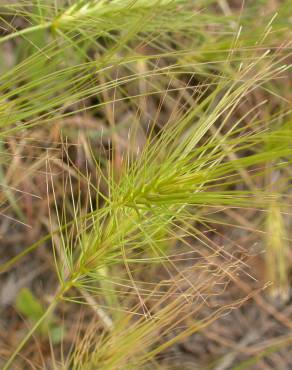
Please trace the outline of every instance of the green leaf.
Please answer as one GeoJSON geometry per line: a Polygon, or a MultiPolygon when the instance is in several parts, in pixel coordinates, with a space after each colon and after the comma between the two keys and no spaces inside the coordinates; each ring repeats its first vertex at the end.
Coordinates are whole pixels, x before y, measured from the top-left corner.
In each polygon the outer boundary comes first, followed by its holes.
{"type": "Polygon", "coordinates": [[[16,299],[16,307],[19,312],[24,316],[30,320],[34,322],[36,322],[44,315],[45,311],[42,305],[29,289],[25,288],[21,289],[16,299]]]}
{"type": "MultiPolygon", "coordinates": [[[[28,288],[24,288],[20,290],[20,291],[16,299],[16,308],[22,315],[33,323],[35,323],[42,318],[46,311],[41,302],[33,294],[28,288]]],[[[53,343],[56,344],[60,343],[63,337],[64,333],[64,328],[57,325],[53,322],[54,318],[52,316],[48,316],[41,324],[38,329],[39,334],[43,337],[46,338],[50,337],[53,343]]]]}
{"type": "Polygon", "coordinates": [[[49,333],[53,344],[57,344],[61,342],[63,338],[64,334],[64,328],[60,326],[54,326],[50,328],[49,333]]]}

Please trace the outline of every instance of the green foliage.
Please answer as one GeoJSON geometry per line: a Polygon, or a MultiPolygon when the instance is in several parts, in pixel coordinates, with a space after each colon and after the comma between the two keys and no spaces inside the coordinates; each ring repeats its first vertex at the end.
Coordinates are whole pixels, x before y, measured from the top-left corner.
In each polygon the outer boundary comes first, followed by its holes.
{"type": "MultiPolygon", "coordinates": [[[[56,344],[62,339],[62,328],[56,324],[53,311],[60,304],[86,303],[91,306],[98,319],[64,361],[69,369],[134,369],[154,365],[156,355],[177,342],[201,329],[221,315],[238,306],[242,300],[235,301],[230,305],[209,307],[208,298],[218,294],[218,285],[226,286],[242,266],[242,262],[216,246],[206,234],[224,224],[237,228],[236,222],[228,218],[225,211],[253,209],[270,212],[276,200],[281,199],[278,189],[271,189],[263,179],[277,169],[287,176],[292,157],[290,108],[285,97],[281,98],[281,81],[288,73],[289,48],[284,39],[289,23],[286,13],[288,3],[283,2],[277,18],[272,15],[255,18],[254,13],[265,8],[266,1],[257,2],[240,15],[226,14],[218,17],[217,1],[152,0],[70,1],[39,0],[32,3],[23,0],[1,4],[1,19],[8,32],[0,39],[0,45],[15,44],[15,62],[8,68],[4,67],[0,79],[0,136],[2,140],[18,134],[28,135],[36,129],[45,129],[51,124],[60,128],[69,120],[69,128],[60,131],[75,139],[77,135],[71,120],[76,116],[84,127],[87,115],[96,123],[100,115],[108,124],[103,131],[95,124],[84,140],[89,168],[78,168],[68,159],[69,174],[59,199],[57,195],[48,157],[47,162],[47,189],[55,203],[55,210],[50,209],[50,222],[56,223],[50,234],[21,252],[1,266],[0,271],[6,271],[45,242],[50,242],[58,285],[55,295],[47,308],[26,288],[17,297],[16,306],[20,313],[32,322],[32,327],[14,351],[3,368],[7,370],[36,330],[56,344]],[[198,315],[206,306],[209,314],[203,315],[171,338],[159,343],[158,338],[181,326],[193,315],[198,315]],[[183,269],[174,257],[196,253],[197,262],[183,269]],[[125,149],[121,149],[124,111],[128,113],[130,124],[125,149]],[[104,138],[111,142],[109,156],[97,148],[104,138]],[[147,127],[143,144],[137,139],[138,127],[147,127]],[[159,101],[154,112],[147,107],[147,100],[159,101]],[[15,16],[22,26],[15,30],[12,20],[15,16]],[[168,276],[158,277],[161,270],[168,276]],[[171,113],[163,117],[163,109],[171,113]],[[274,107],[270,102],[273,97],[276,102],[274,107]]],[[[17,201],[7,191],[3,196],[12,206],[17,216],[21,216],[17,201]]],[[[283,226],[280,201],[277,216],[283,226]]],[[[3,160],[1,172],[1,177],[9,163],[3,160]]],[[[276,236],[278,245],[283,237],[281,229],[276,236]]]]}
{"type": "MultiPolygon", "coordinates": [[[[38,300],[30,290],[26,288],[22,288],[18,294],[16,300],[16,308],[23,316],[31,321],[31,323],[36,324],[45,314],[46,310],[39,300],[38,300]]],[[[50,338],[54,344],[60,343],[64,334],[62,327],[58,326],[54,323],[54,319],[52,316],[45,319],[38,327],[38,331],[45,339],[50,338]]]]}

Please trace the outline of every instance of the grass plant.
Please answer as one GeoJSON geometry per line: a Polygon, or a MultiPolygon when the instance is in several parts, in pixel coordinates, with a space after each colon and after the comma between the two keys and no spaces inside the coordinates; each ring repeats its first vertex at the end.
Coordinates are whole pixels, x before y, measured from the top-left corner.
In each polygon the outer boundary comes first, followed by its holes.
{"type": "MultiPolygon", "coordinates": [[[[290,93],[286,83],[290,71],[291,43],[287,34],[291,20],[288,13],[289,1],[283,1],[269,11],[269,1],[260,1],[238,7],[234,2],[209,0],[91,0],[40,0],[34,1],[19,0],[0,3],[1,38],[0,117],[1,158],[0,163],[0,207],[4,222],[26,230],[31,226],[31,241],[7,253],[4,246],[0,271],[4,276],[35,259],[45,259],[49,284],[44,283],[46,294],[34,296],[29,290],[22,291],[16,300],[16,309],[27,320],[28,330],[17,335],[17,344],[0,353],[3,370],[23,368],[68,369],[175,369],[175,363],[162,361],[171,349],[260,294],[270,281],[273,285],[267,291],[285,301],[289,295],[289,244],[292,238],[286,230],[291,218],[291,174],[292,135],[290,93]],[[248,264],[253,248],[244,239],[250,237],[265,255],[265,280],[248,293],[235,295],[223,303],[219,300],[240,279],[250,285],[255,278],[248,264]],[[30,359],[26,348],[38,348],[38,354],[30,359]],[[58,331],[58,337],[53,337],[53,329],[58,331]],[[247,219],[251,211],[255,220],[247,219]]],[[[266,358],[272,346],[268,344],[257,355],[266,358]]],[[[244,359],[238,368],[254,361],[244,359]]]]}

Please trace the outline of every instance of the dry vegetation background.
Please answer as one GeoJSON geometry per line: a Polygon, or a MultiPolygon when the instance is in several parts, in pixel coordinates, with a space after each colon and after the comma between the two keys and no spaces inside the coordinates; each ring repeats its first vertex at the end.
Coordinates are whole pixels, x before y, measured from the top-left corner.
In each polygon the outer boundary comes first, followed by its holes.
{"type": "MultiPolygon", "coordinates": [[[[266,147],[285,143],[287,154],[274,159],[270,153],[264,163],[241,163],[225,189],[228,198],[220,198],[220,183],[227,181],[224,171],[215,175],[210,195],[190,201],[178,198],[177,188],[169,195],[168,188],[176,161],[169,161],[162,146],[175,148],[191,133],[196,120],[213,113],[212,108],[225,100],[226,86],[214,96],[216,78],[237,79],[239,65],[253,56],[260,57],[268,48],[272,50],[272,63],[290,64],[291,1],[179,1],[168,10],[149,3],[140,15],[137,9],[130,13],[104,13],[104,34],[96,36],[94,32],[94,12],[71,34],[70,25],[56,26],[55,34],[47,29],[13,37],[8,36],[39,22],[38,16],[28,18],[40,6],[45,11],[49,2],[0,1],[0,7],[0,43],[0,112],[1,116],[0,161],[0,367],[12,369],[227,369],[292,370],[291,229],[291,165],[277,166],[281,162],[291,162],[291,81],[289,68],[269,79],[264,87],[257,86],[256,75],[269,67],[265,62],[245,75],[252,85],[229,111],[215,114],[214,122],[196,144],[209,154],[208,144],[213,139],[246,137],[238,151],[223,141],[224,163],[265,153],[256,136],[265,133],[268,123],[284,131],[280,139],[267,139],[266,147]],[[183,217],[167,204],[159,205],[162,198],[138,195],[142,206],[135,212],[144,212],[138,229],[131,229],[128,236],[119,236],[119,229],[128,227],[123,220],[134,218],[132,213],[115,214],[115,200],[136,182],[139,193],[143,185],[143,165],[150,182],[164,165],[170,173],[163,187],[171,202],[190,203],[183,217]],[[58,292],[59,283],[84,262],[72,257],[77,244],[103,243],[115,227],[117,236],[109,239],[120,248],[105,256],[104,251],[89,256],[82,273],[46,318],[25,342],[9,367],[5,365],[23,338],[44,313],[58,292]],[[173,127],[199,106],[198,112],[181,131],[164,137],[165,126],[173,127]],[[112,206],[100,224],[102,236],[92,236],[88,230],[95,230],[94,212],[112,206]],[[66,69],[86,65],[78,74],[78,83],[66,69]],[[277,193],[267,205],[256,189],[264,189],[267,196],[277,193]],[[257,204],[246,204],[244,190],[255,196],[257,204]],[[90,62],[104,60],[96,73],[90,62]],[[228,134],[236,121],[239,136],[228,134]],[[150,228],[155,228],[155,249],[152,245],[150,228]],[[91,270],[103,257],[105,261],[99,269],[91,270]],[[169,221],[171,211],[177,214],[178,221],[169,221]],[[84,43],[75,36],[84,29],[84,43]],[[202,102],[214,95],[206,109],[202,102]],[[48,48],[59,43],[61,52],[48,48]],[[180,137],[172,147],[171,140],[176,134],[180,137]],[[167,222],[172,224],[164,230],[159,227],[167,222]],[[139,163],[131,173],[129,169],[134,162],[139,163]],[[157,137],[158,146],[149,140],[157,137]]],[[[83,11],[97,2],[82,3],[83,11]]],[[[66,9],[74,2],[59,2],[66,9]]],[[[211,167],[204,163],[206,177],[211,167]]]]}

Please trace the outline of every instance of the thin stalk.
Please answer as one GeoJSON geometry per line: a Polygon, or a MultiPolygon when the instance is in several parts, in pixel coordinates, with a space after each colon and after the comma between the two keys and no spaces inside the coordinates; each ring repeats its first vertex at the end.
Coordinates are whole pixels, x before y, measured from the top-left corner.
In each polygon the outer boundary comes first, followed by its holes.
{"type": "Polygon", "coordinates": [[[21,36],[37,31],[43,30],[52,27],[53,23],[51,22],[46,22],[44,23],[23,29],[9,34],[1,38],[0,39],[0,44],[1,44],[7,41],[15,38],[21,36]]]}
{"type": "Polygon", "coordinates": [[[19,353],[27,342],[28,340],[44,321],[54,309],[56,305],[63,295],[69,288],[70,286],[66,284],[65,284],[63,288],[61,288],[59,293],[57,293],[55,297],[50,304],[45,312],[42,316],[34,325],[21,341],[10,357],[9,359],[4,366],[2,370],[9,370],[10,366],[13,362],[18,353],[19,353]]]}

